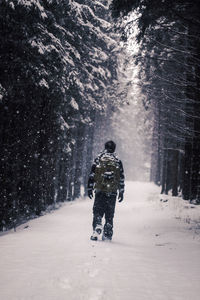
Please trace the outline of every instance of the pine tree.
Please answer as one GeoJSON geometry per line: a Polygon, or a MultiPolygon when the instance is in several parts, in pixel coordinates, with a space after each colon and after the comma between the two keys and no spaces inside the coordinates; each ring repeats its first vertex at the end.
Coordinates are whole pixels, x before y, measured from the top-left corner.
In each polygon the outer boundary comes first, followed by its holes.
{"type": "MultiPolygon", "coordinates": [[[[93,154],[94,145],[100,142],[93,137],[97,119],[105,120],[107,107],[110,106],[110,86],[117,80],[116,65],[117,46],[108,11],[108,2],[103,0],[96,3],[90,0],[80,1],[34,0],[28,1],[12,0],[0,0],[0,21],[2,25],[0,31],[0,99],[2,108],[0,114],[0,141],[2,148],[0,155],[1,200],[0,205],[0,229],[8,228],[20,223],[22,218],[41,213],[49,204],[54,206],[58,201],[72,200],[80,195],[80,184],[86,185],[86,180],[93,154]]],[[[112,101],[112,107],[119,103],[112,101]]]]}
{"type": "Polygon", "coordinates": [[[162,183],[162,192],[168,193],[171,188],[174,196],[178,194],[178,187],[181,188],[184,199],[195,200],[199,202],[199,151],[200,147],[199,140],[199,123],[198,121],[200,113],[199,104],[199,66],[199,16],[200,6],[198,1],[172,1],[170,0],[162,1],[162,6],[158,0],[150,1],[123,1],[113,0],[112,3],[113,14],[118,17],[121,12],[124,16],[133,9],[137,15],[138,33],[137,39],[140,44],[141,54],[136,60],[140,67],[140,75],[143,79],[142,90],[147,97],[147,101],[151,103],[154,113],[153,147],[152,166],[152,179],[157,183],[162,183]]]}

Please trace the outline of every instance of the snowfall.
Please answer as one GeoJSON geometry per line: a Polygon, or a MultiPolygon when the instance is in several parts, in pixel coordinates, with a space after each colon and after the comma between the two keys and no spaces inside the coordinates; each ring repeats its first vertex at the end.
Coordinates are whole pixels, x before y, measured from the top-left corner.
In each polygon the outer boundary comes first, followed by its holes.
{"type": "Polygon", "coordinates": [[[200,300],[200,207],[189,203],[177,197],[159,195],[160,188],[150,183],[127,182],[124,202],[117,202],[114,223],[114,233],[112,241],[90,241],[91,230],[93,200],[82,198],[72,202],[66,202],[60,208],[17,227],[16,232],[12,230],[0,235],[0,300],[127,300],[200,300]]]}

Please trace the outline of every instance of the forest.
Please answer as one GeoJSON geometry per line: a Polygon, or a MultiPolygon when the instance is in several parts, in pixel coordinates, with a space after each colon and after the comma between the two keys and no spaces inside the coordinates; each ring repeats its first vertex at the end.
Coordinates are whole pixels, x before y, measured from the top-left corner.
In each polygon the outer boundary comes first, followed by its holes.
{"type": "Polygon", "coordinates": [[[118,18],[135,13],[133,16],[122,30],[124,39],[128,39],[132,35],[133,27],[137,25],[138,31],[136,36],[139,48],[138,52],[134,57],[134,63],[139,69],[138,76],[141,93],[145,96],[144,105],[153,112],[152,137],[151,171],[150,180],[161,186],[161,192],[167,194],[171,190],[173,196],[181,195],[186,200],[199,204],[200,200],[200,84],[200,6],[199,0],[178,0],[174,1],[170,0],[165,0],[161,1],[155,0],[150,1],[146,0],[137,1],[129,0],[124,1],[120,0],[112,0],[113,15],[118,18]]]}
{"type": "Polygon", "coordinates": [[[21,1],[0,1],[0,21],[2,25],[0,35],[0,99],[1,103],[0,120],[1,157],[0,176],[1,180],[0,229],[12,227],[19,223],[22,218],[40,214],[46,207],[66,200],[71,201],[79,196],[81,184],[85,185],[92,160],[92,152],[95,144],[97,148],[105,132],[111,113],[120,101],[120,97],[115,100],[115,90],[117,86],[116,60],[117,50],[117,45],[110,21],[110,17],[107,1],[90,1],[46,0],[42,1],[38,0],[21,1]],[[94,142],[94,136],[99,137],[94,142]]]}
{"type": "MultiPolygon", "coordinates": [[[[129,139],[131,127],[129,121],[131,113],[129,109],[131,101],[139,101],[137,112],[139,121],[138,135],[144,144],[145,157],[151,156],[150,180],[161,186],[161,192],[166,194],[171,191],[173,196],[181,195],[183,199],[200,203],[200,59],[199,55],[200,51],[200,3],[196,0],[163,0],[161,5],[159,0],[115,0],[111,1],[103,0],[94,1],[90,0],[0,0],[0,143],[1,147],[0,156],[0,230],[16,227],[22,220],[39,215],[49,206],[56,207],[57,203],[74,200],[80,196],[82,185],[86,188],[88,175],[93,158],[106,138],[112,136],[117,137],[123,143],[123,139],[129,139]],[[127,63],[131,64],[130,70],[135,76],[128,76],[127,71],[127,63]],[[133,38],[136,42],[135,49],[131,48],[127,49],[133,38]],[[126,131],[119,131],[123,123],[126,131]]],[[[130,147],[124,150],[122,146],[121,151],[131,152],[130,147]]]]}

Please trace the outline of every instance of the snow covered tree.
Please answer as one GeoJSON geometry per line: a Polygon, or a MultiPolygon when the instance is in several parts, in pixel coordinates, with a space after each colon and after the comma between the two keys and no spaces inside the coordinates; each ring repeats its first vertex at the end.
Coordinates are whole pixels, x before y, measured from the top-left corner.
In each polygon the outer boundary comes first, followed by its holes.
{"type": "Polygon", "coordinates": [[[195,200],[199,202],[199,178],[200,163],[198,154],[200,149],[199,138],[199,123],[198,121],[200,113],[199,104],[199,43],[200,39],[199,34],[199,17],[200,6],[198,1],[172,1],[170,0],[162,1],[162,6],[158,0],[150,1],[130,1],[112,0],[112,7],[114,15],[126,14],[131,11],[134,10],[137,15],[138,34],[137,39],[140,44],[141,54],[136,60],[139,65],[141,70],[140,75],[143,81],[142,88],[148,103],[151,103],[154,113],[154,118],[152,168],[152,179],[156,182],[162,185],[162,192],[168,193],[171,188],[174,195],[177,195],[179,186],[185,199],[195,200]]]}
{"type": "Polygon", "coordinates": [[[2,25],[0,31],[0,100],[1,104],[0,119],[0,141],[2,149],[0,156],[1,199],[0,206],[0,229],[14,226],[25,216],[39,214],[48,206],[60,201],[71,200],[80,195],[80,185],[85,183],[91,162],[94,145],[99,142],[94,136],[96,121],[100,118],[102,122],[106,116],[107,107],[118,105],[118,101],[111,101],[111,86],[117,79],[116,66],[117,44],[110,20],[108,1],[97,1],[37,0],[26,1],[16,0],[0,0],[0,21],[2,25]]]}

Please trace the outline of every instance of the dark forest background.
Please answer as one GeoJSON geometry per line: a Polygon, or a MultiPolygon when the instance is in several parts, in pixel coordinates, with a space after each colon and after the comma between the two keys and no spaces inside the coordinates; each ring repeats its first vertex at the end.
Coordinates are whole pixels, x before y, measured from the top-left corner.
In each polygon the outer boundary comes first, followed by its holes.
{"type": "Polygon", "coordinates": [[[119,95],[115,98],[117,86],[117,41],[111,23],[111,16],[109,12],[108,1],[98,1],[84,0],[78,1],[58,0],[4,1],[0,0],[0,106],[0,143],[1,147],[0,156],[0,173],[1,191],[0,200],[0,230],[18,225],[23,218],[38,215],[48,206],[67,200],[72,200],[80,196],[81,183],[85,186],[93,157],[92,155],[94,147],[100,147],[113,111],[118,105],[121,100],[119,95]]]}
{"type": "MultiPolygon", "coordinates": [[[[145,0],[117,0],[109,1],[75,0],[33,0],[27,1],[17,0],[0,0],[0,164],[0,231],[14,227],[27,218],[41,214],[48,207],[56,208],[57,203],[72,200],[80,196],[81,186],[86,187],[88,174],[94,155],[101,149],[106,138],[114,138],[120,144],[119,149],[126,164],[130,166],[130,154],[143,165],[141,173],[145,173],[146,179],[150,168],[150,180],[161,186],[163,193],[172,192],[173,196],[181,195],[184,199],[200,204],[200,56],[200,6],[199,1],[145,0]],[[129,47],[131,39],[136,39],[137,46],[129,47]],[[131,123],[133,106],[136,123],[131,123]],[[127,74],[130,64],[134,77],[127,74]],[[151,155],[151,167],[147,165],[151,155]],[[133,144],[140,145],[135,150],[133,144]],[[145,153],[141,158],[138,153],[145,153]]],[[[139,165],[133,163],[131,168],[137,170],[139,165]]],[[[130,172],[128,178],[132,179],[134,175],[130,172]]]]}
{"type": "Polygon", "coordinates": [[[113,15],[117,18],[129,17],[125,25],[122,29],[122,35],[124,40],[128,40],[132,33],[134,27],[138,27],[137,38],[139,50],[134,56],[135,66],[139,68],[138,76],[140,88],[143,95],[144,106],[153,112],[152,122],[153,134],[151,168],[151,180],[162,187],[162,193],[167,193],[172,190],[172,196],[182,195],[183,199],[192,201],[195,203],[200,203],[200,16],[200,2],[197,0],[178,0],[174,1],[170,0],[165,0],[161,1],[155,0],[122,0],[113,0],[112,5],[113,15]]]}

